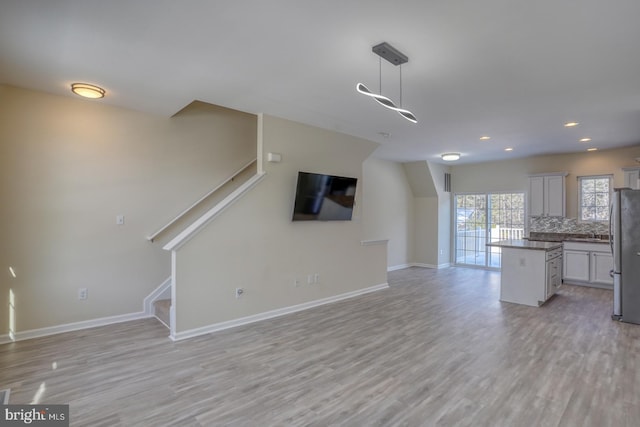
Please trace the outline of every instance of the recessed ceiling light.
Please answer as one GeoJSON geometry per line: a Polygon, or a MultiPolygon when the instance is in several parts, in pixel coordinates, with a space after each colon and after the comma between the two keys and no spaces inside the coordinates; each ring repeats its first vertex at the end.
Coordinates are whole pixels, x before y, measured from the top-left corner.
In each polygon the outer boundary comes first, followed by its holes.
{"type": "Polygon", "coordinates": [[[599,149],[595,148],[588,148],[587,151],[590,152],[596,151],[599,149]]]}
{"type": "Polygon", "coordinates": [[[514,150],[513,149],[512,147],[508,147],[503,150],[509,152],[514,150]]]}
{"type": "Polygon", "coordinates": [[[566,127],[574,127],[578,125],[580,123],[576,122],[568,122],[563,125],[566,127]]]}
{"type": "Polygon", "coordinates": [[[441,155],[441,158],[446,161],[455,161],[459,159],[460,158],[460,154],[458,153],[445,153],[441,155]]]}
{"type": "Polygon", "coordinates": [[[591,141],[591,138],[584,138],[580,139],[580,142],[587,142],[591,141]]]}
{"type": "Polygon", "coordinates": [[[94,99],[103,98],[105,95],[105,90],[97,86],[89,84],[83,83],[72,83],[71,88],[72,92],[80,96],[87,98],[94,99]]]}
{"type": "Polygon", "coordinates": [[[488,140],[492,137],[488,136],[482,136],[478,139],[483,140],[488,140]]]}

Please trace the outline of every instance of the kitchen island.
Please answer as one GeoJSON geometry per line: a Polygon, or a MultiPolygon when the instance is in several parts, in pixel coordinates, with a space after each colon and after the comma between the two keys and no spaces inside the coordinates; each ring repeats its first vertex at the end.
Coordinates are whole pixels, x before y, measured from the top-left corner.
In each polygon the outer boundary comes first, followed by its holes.
{"type": "Polygon", "coordinates": [[[487,247],[501,247],[501,279],[500,300],[502,301],[538,307],[554,295],[562,283],[562,242],[531,241],[524,239],[505,240],[487,243],[487,247]]]}

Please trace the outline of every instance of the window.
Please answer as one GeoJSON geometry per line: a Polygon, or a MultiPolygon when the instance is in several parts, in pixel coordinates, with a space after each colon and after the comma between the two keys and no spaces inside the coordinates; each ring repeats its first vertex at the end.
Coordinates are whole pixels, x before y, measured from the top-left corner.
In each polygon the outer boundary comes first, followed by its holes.
{"type": "Polygon", "coordinates": [[[455,241],[455,264],[499,268],[501,264],[501,253],[500,248],[486,247],[486,243],[509,239],[519,239],[523,237],[525,224],[525,193],[476,193],[476,194],[455,195],[456,218],[455,241]]]}
{"type": "Polygon", "coordinates": [[[589,222],[602,221],[609,221],[609,208],[611,197],[612,184],[611,179],[611,175],[602,175],[600,176],[590,176],[578,177],[580,220],[589,222]]]}

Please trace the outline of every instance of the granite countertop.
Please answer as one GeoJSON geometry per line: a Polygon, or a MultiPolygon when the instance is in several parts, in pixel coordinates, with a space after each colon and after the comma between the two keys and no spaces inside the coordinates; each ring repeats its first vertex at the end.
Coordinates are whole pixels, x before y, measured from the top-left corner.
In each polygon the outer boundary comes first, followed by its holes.
{"type": "Polygon", "coordinates": [[[514,239],[512,240],[504,240],[488,243],[487,242],[486,246],[507,248],[526,249],[540,250],[549,251],[558,248],[562,247],[562,242],[536,241],[529,240],[523,239],[514,239]]]}

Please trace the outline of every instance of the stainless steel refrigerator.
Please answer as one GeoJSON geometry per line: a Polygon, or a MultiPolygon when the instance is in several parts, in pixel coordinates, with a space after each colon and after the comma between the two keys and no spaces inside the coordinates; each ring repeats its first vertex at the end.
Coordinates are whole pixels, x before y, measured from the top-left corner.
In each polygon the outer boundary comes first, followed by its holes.
{"type": "Polygon", "coordinates": [[[610,223],[610,240],[613,257],[614,298],[613,319],[631,323],[640,324],[640,190],[624,189],[615,189],[612,204],[610,223]]]}

